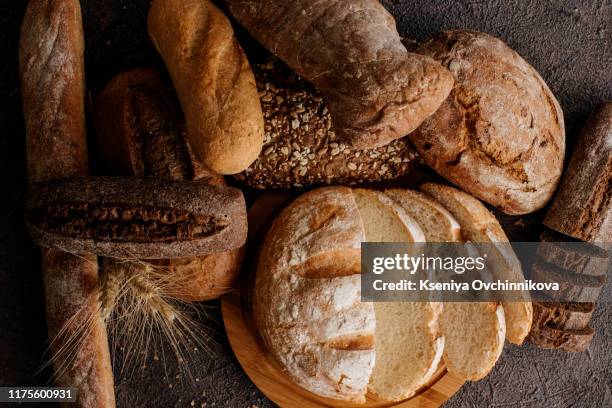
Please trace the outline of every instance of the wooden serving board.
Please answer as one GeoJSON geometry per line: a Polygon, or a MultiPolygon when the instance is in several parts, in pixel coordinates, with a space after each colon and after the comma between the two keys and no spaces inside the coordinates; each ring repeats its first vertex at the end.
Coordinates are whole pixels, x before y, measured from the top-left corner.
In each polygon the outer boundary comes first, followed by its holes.
{"type": "Polygon", "coordinates": [[[334,407],[345,408],[360,407],[364,408],[395,407],[414,408],[418,407],[433,408],[438,407],[454,394],[463,384],[462,380],[447,372],[443,366],[438,369],[432,380],[413,397],[395,404],[377,401],[373,396],[367,396],[366,404],[354,404],[321,397],[307,391],[294,383],[290,377],[282,371],[274,358],[265,348],[256,330],[252,313],[251,303],[255,272],[259,247],[272,219],[291,199],[291,195],[284,193],[266,193],[258,199],[250,209],[248,215],[250,252],[247,257],[240,279],[232,291],[223,296],[221,300],[222,315],[228,339],[237,359],[248,376],[259,389],[273,402],[284,408],[295,408],[334,407]]]}

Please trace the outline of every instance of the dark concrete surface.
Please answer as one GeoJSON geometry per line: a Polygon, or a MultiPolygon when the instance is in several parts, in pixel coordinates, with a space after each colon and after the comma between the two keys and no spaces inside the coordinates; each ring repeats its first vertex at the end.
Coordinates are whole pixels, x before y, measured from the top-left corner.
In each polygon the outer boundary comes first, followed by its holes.
{"type": "MultiPolygon", "coordinates": [[[[570,149],[586,118],[598,103],[612,99],[612,4],[611,0],[567,1],[541,0],[454,0],[404,1],[382,0],[386,7],[397,17],[400,34],[419,40],[438,29],[465,28],[481,30],[502,38],[540,72],[560,101],[565,114],[570,149]]],[[[18,87],[17,54],[19,27],[25,5],[25,0],[1,0],[0,8],[0,385],[44,385],[49,383],[50,369],[40,369],[45,360],[46,332],[38,251],[28,238],[23,223],[21,208],[26,186],[23,127],[18,87]]],[[[521,347],[509,346],[491,374],[484,380],[466,385],[445,406],[454,407],[612,407],[612,331],[610,319],[611,305],[601,303],[592,322],[598,333],[588,352],[576,354],[540,350],[528,345],[521,347]]],[[[212,356],[198,349],[189,356],[191,381],[171,358],[163,362],[163,349],[146,353],[144,364],[122,369],[116,364],[116,388],[119,407],[211,406],[228,407],[273,406],[247,378],[237,363],[227,343],[217,303],[206,304],[209,317],[201,320],[216,333],[212,356]]],[[[126,68],[141,65],[163,66],[147,41],[145,23],[149,0],[83,0],[86,37],[87,81],[93,96],[112,75],[126,68]]],[[[540,229],[541,213],[526,217],[500,217],[512,240],[535,240],[540,229]]],[[[261,57],[261,50],[239,29],[243,41],[253,61],[261,57]]],[[[115,361],[121,359],[121,344],[116,344],[115,361]]]]}

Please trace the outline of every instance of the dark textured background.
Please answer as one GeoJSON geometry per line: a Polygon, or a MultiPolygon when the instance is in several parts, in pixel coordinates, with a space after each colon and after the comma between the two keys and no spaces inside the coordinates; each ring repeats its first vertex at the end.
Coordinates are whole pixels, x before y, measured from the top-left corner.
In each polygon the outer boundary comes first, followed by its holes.
{"type": "MultiPolygon", "coordinates": [[[[560,101],[566,116],[568,143],[570,148],[586,118],[598,103],[612,99],[612,4],[611,0],[571,1],[535,0],[420,0],[401,1],[383,0],[384,5],[397,17],[400,34],[419,40],[439,29],[466,28],[484,31],[501,38],[516,50],[540,72],[560,101]]],[[[28,238],[24,228],[21,210],[23,195],[26,187],[23,127],[18,87],[17,54],[19,27],[26,1],[22,0],[1,0],[0,5],[0,330],[0,385],[43,385],[49,383],[50,369],[39,370],[45,358],[46,332],[38,251],[28,238]]],[[[609,304],[599,304],[593,323],[598,333],[588,352],[576,354],[539,350],[528,345],[521,347],[509,346],[491,374],[485,380],[467,385],[447,403],[446,407],[612,407],[612,334],[609,304]]],[[[124,369],[116,368],[116,388],[119,407],[207,406],[243,407],[272,405],[252,384],[235,361],[225,337],[217,303],[207,304],[210,317],[206,322],[216,333],[215,357],[211,358],[204,352],[195,350],[190,358],[191,381],[169,360],[164,364],[153,357],[162,353],[148,352],[145,365],[124,369]]],[[[86,54],[88,87],[93,96],[113,74],[125,68],[138,65],[162,66],[147,41],[145,19],[149,3],[145,0],[84,0],[83,4],[87,50],[86,54]]],[[[536,239],[541,213],[521,218],[501,217],[511,239],[536,239]]],[[[241,38],[253,61],[261,55],[261,51],[241,32],[241,38]]]]}

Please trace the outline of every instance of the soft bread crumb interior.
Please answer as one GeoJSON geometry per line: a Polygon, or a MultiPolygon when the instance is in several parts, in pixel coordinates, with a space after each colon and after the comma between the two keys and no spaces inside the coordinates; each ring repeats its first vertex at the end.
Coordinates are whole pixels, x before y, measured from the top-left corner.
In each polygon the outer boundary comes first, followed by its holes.
{"type": "MultiPolygon", "coordinates": [[[[441,358],[443,347],[443,339],[437,337],[437,321],[439,312],[439,305],[433,303],[415,302],[375,302],[374,306],[376,321],[375,340],[376,362],[370,379],[369,390],[382,399],[390,401],[402,400],[412,395],[432,377],[441,358]]],[[[366,242],[412,242],[414,236],[423,236],[422,231],[413,231],[404,223],[395,209],[380,201],[378,192],[356,189],[354,194],[364,225],[366,242]]]]}

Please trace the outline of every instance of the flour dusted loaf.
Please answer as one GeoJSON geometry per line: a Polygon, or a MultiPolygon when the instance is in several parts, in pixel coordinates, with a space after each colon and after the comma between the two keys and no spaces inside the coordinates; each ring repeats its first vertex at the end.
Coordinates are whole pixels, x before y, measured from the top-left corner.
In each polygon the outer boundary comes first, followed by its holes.
{"type": "Polygon", "coordinates": [[[424,42],[416,52],[432,57],[449,69],[456,81],[450,95],[438,110],[416,131],[409,135],[423,159],[442,176],[471,194],[509,214],[522,214],[531,212],[543,207],[553,194],[561,176],[565,149],[565,135],[563,113],[553,94],[538,73],[514,51],[500,40],[483,33],[457,30],[441,33],[424,42]]]}
{"type": "Polygon", "coordinates": [[[385,146],[373,149],[358,150],[346,143],[333,129],[331,115],[321,95],[311,85],[291,71],[278,59],[271,59],[266,63],[253,66],[263,111],[265,127],[264,142],[262,153],[252,165],[234,177],[250,186],[260,189],[301,187],[310,185],[333,184],[353,185],[366,182],[391,179],[407,174],[419,160],[415,151],[407,138],[397,139],[385,146]]]}
{"type": "Polygon", "coordinates": [[[262,44],[281,59],[299,75],[310,81],[324,94],[338,133],[349,144],[358,149],[379,147],[408,134],[437,109],[450,91],[453,81],[447,70],[428,57],[407,52],[396,29],[394,19],[377,0],[353,0],[349,2],[340,0],[291,1],[281,0],[227,0],[226,3],[234,17],[262,44]]]}
{"type": "Polygon", "coordinates": [[[300,197],[282,211],[267,233],[260,256],[255,286],[254,317],[265,344],[287,373],[301,386],[314,393],[327,397],[363,403],[368,390],[380,399],[391,401],[400,400],[412,395],[433,376],[442,354],[443,342],[438,325],[440,306],[435,303],[365,303],[360,301],[360,243],[366,240],[383,240],[401,242],[425,242],[424,235],[417,222],[383,193],[366,190],[354,190],[344,187],[329,187],[312,191],[300,197]]]}
{"type": "MultiPolygon", "coordinates": [[[[501,244],[490,247],[489,262],[498,269],[493,273],[501,278],[519,282],[524,279],[520,263],[509,246],[507,237],[496,218],[486,208],[481,202],[469,195],[455,188],[438,184],[427,183],[421,186],[421,190],[431,196],[449,210],[461,225],[462,234],[464,239],[472,242],[481,243],[491,242],[501,244]]],[[[503,303],[506,325],[506,337],[511,343],[522,344],[529,332],[532,321],[532,308],[528,293],[524,293],[525,302],[508,301],[503,303]]]]}

